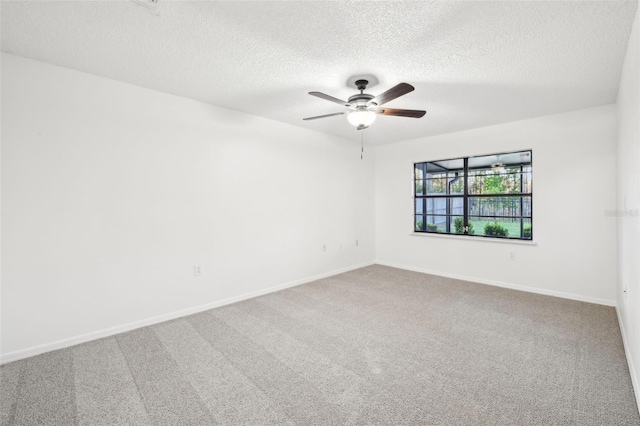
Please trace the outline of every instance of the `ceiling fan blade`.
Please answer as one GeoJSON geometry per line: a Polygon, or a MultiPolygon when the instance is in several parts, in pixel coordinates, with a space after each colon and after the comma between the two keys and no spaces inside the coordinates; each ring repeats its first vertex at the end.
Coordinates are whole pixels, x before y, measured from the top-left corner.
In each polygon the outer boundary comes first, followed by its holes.
{"type": "Polygon", "coordinates": [[[331,96],[320,92],[309,92],[310,95],[315,96],[346,107],[350,107],[350,104],[347,102],[331,96]]]}
{"type": "Polygon", "coordinates": [[[373,111],[379,114],[385,115],[406,117],[417,118],[423,117],[426,113],[426,111],[420,110],[395,109],[392,108],[381,108],[373,110],[373,111]]]}
{"type": "Polygon", "coordinates": [[[379,106],[408,93],[415,89],[412,85],[405,83],[400,83],[392,88],[370,100],[369,104],[375,103],[379,106]]]}
{"type": "Polygon", "coordinates": [[[333,116],[342,115],[346,114],[348,112],[344,111],[346,112],[342,112],[329,114],[318,116],[304,118],[303,120],[312,120],[324,118],[333,116]]]}

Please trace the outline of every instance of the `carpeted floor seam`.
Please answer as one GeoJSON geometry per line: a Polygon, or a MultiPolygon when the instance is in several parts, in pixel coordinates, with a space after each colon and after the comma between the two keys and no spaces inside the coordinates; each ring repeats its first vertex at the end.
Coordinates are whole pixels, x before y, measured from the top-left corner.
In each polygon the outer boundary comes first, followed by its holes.
{"type": "MultiPolygon", "coordinates": [[[[119,340],[119,339],[116,338],[115,340],[124,360],[127,366],[128,371],[131,377],[139,395],[143,394],[142,393],[140,388],[138,384],[132,371],[131,366],[128,359],[127,358],[124,354],[123,349],[119,340]]],[[[148,406],[144,399],[145,398],[140,398],[141,402],[143,405],[148,416],[150,415],[148,406]]]]}

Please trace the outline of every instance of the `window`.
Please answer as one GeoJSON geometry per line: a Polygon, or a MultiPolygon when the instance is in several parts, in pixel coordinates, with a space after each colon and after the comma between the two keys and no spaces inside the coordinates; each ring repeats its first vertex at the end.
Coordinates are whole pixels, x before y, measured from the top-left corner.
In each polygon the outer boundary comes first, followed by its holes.
{"type": "Polygon", "coordinates": [[[433,233],[466,235],[471,236],[528,240],[532,240],[532,151],[524,151],[418,163],[414,163],[414,231],[420,233],[433,233]]]}

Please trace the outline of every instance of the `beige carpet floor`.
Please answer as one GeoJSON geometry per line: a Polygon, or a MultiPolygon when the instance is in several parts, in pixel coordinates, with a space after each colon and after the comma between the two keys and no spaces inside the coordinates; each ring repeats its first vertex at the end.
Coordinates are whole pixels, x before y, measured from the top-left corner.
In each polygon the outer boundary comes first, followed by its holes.
{"type": "Polygon", "coordinates": [[[0,417],[2,425],[164,425],[284,425],[640,425],[639,418],[614,308],[427,275],[376,265],[239,303],[4,365],[0,369],[0,417]]]}

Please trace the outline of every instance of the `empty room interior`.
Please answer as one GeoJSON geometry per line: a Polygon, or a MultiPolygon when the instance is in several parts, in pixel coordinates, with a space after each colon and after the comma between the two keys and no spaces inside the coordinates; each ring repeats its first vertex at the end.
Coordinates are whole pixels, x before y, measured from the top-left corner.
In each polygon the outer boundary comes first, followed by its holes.
{"type": "Polygon", "coordinates": [[[59,1],[1,0],[1,200],[0,425],[551,425],[640,425],[640,46],[638,1],[171,1],[167,0],[59,1]]]}

